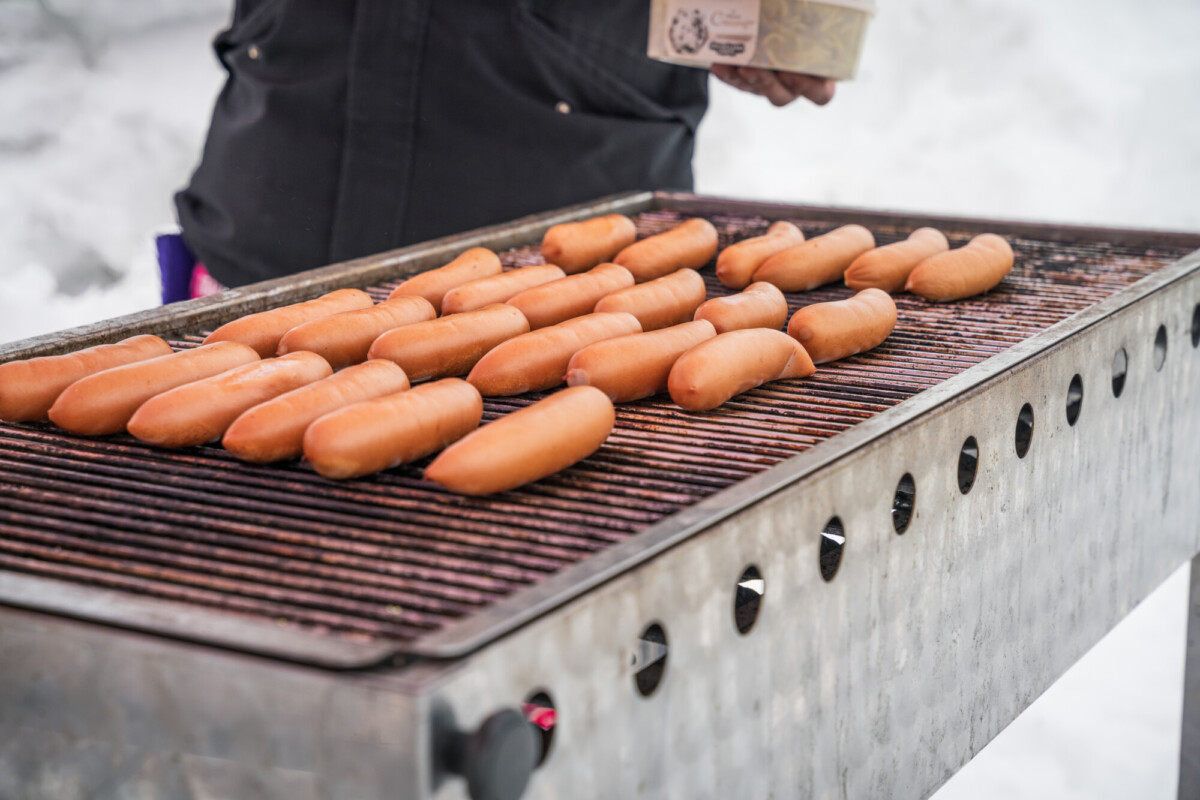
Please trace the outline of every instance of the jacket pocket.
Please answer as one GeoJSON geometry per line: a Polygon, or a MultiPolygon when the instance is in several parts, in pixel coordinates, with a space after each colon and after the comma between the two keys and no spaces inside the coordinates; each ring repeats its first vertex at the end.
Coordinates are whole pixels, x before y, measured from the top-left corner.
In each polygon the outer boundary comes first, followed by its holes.
{"type": "Polygon", "coordinates": [[[548,99],[566,101],[572,111],[607,116],[656,121],[682,122],[694,128],[687,116],[652,94],[650,87],[637,85],[631,78],[639,71],[653,73],[657,65],[644,56],[631,55],[598,39],[582,42],[573,36],[569,36],[534,10],[531,4],[522,2],[514,6],[515,26],[523,38],[531,61],[535,66],[548,99]]]}

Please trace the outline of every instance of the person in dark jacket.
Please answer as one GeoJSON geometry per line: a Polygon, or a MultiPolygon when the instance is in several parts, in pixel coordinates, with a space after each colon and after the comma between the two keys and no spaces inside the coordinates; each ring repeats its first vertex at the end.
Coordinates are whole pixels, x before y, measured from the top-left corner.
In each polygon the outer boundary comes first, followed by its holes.
{"type": "MultiPolygon", "coordinates": [[[[216,102],[201,162],[175,202],[185,242],[218,282],[234,287],[627,190],[692,188],[691,162],[696,130],[707,108],[707,71],[653,61],[645,55],[649,0],[479,0],[238,0],[230,27],[218,35],[213,48],[229,76],[216,102]]],[[[802,95],[821,104],[833,95],[830,80],[723,66],[712,71],[722,80],[782,105],[802,95]]]]}

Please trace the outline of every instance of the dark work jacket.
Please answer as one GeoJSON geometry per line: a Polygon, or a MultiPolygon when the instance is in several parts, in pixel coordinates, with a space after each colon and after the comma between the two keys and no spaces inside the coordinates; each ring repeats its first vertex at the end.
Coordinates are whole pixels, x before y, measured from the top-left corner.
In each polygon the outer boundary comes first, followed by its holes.
{"type": "Polygon", "coordinates": [[[218,281],[233,287],[626,190],[692,187],[691,160],[695,132],[707,105],[706,72],[652,61],[645,54],[650,0],[238,0],[231,26],[217,37],[214,48],[229,77],[216,103],[201,163],[175,201],[185,240],[218,281]]]}

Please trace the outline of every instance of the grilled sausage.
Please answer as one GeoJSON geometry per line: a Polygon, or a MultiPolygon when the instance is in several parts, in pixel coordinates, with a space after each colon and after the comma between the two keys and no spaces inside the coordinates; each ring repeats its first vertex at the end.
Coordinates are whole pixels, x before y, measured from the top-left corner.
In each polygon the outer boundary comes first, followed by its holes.
{"type": "Polygon", "coordinates": [[[302,454],[304,433],[310,424],[322,416],[355,403],[401,392],[409,388],[409,381],[403,370],[393,362],[381,358],[348,367],[326,378],[293,390],[248,409],[229,426],[222,439],[223,446],[242,460],[258,463],[265,463],[298,457],[302,454]]]}
{"type": "Polygon", "coordinates": [[[281,394],[330,376],[333,372],[326,361],[315,353],[301,351],[280,357],[250,363],[167,391],[150,398],[137,409],[127,424],[128,432],[142,441],[162,447],[174,448],[194,446],[219,439],[233,421],[250,408],[281,394]]]}
{"type": "Polygon", "coordinates": [[[716,275],[724,286],[734,289],[743,289],[751,282],[754,272],[767,258],[789,247],[803,242],[805,238],[803,232],[792,223],[783,221],[773,223],[764,235],[746,239],[727,247],[718,254],[716,265],[716,275]]]}
{"type": "Polygon", "coordinates": [[[502,265],[497,255],[489,249],[476,247],[467,250],[452,261],[444,266],[421,273],[403,282],[390,293],[388,300],[403,296],[421,296],[430,302],[437,311],[441,314],[444,295],[452,289],[477,279],[500,274],[502,270],[502,265]]]}
{"type": "Polygon", "coordinates": [[[755,282],[740,293],[708,300],[697,309],[694,318],[708,320],[719,333],[740,329],[757,328],[767,328],[781,330],[787,321],[788,305],[783,293],[772,284],[765,282],[755,282]]]}
{"type": "Polygon", "coordinates": [[[371,346],[367,357],[388,359],[400,365],[412,381],[466,374],[483,355],[502,342],[529,331],[529,325],[519,310],[507,304],[493,304],[477,310],[443,317],[398,328],[382,334],[371,346]]]}
{"type": "Polygon", "coordinates": [[[638,319],[643,331],[651,331],[688,321],[705,298],[707,292],[704,280],[694,269],[683,269],[648,282],[617,291],[601,299],[594,308],[595,312],[624,312],[632,314],[638,319]]]}
{"type": "Polygon", "coordinates": [[[825,363],[872,349],[884,341],[894,328],[897,320],[897,309],[890,295],[879,289],[869,288],[845,300],[812,304],[797,311],[788,324],[788,334],[800,342],[816,364],[825,363]]]}
{"type": "Polygon", "coordinates": [[[503,303],[524,290],[562,278],[565,274],[563,270],[552,264],[520,268],[494,276],[478,279],[457,287],[447,292],[442,302],[442,313],[448,315],[477,309],[495,303],[503,303]]]}
{"type": "Polygon", "coordinates": [[[402,326],[433,319],[437,316],[433,307],[425,298],[417,296],[402,296],[370,307],[341,313],[302,324],[288,331],[279,342],[278,355],[301,351],[310,351],[322,356],[334,370],[366,360],[370,345],[384,332],[402,326]]]}
{"type": "Polygon", "coordinates": [[[322,416],[310,425],[304,435],[303,447],[305,455],[317,472],[327,478],[342,479],[365,475],[416,460],[439,450],[475,429],[482,418],[482,398],[472,386],[459,378],[447,378],[394,394],[358,403],[322,416]]]}
{"type": "Polygon", "coordinates": [[[522,335],[500,344],[481,358],[466,379],[485,396],[513,395],[548,389],[563,381],[571,357],[581,349],[597,341],[639,332],[641,328],[635,317],[626,313],[594,313],[522,335]]]}
{"type": "Polygon", "coordinates": [[[153,396],[185,384],[219,374],[239,366],[259,360],[257,353],[249,346],[236,342],[219,342],[109,369],[80,379],[63,391],[48,412],[49,419],[59,427],[72,433],[87,435],[102,435],[120,432],[141,405],[153,396]]]}
{"type": "Polygon", "coordinates": [[[613,214],[581,221],[554,225],[546,231],[541,244],[541,254],[547,263],[560,266],[567,275],[584,271],[610,260],[618,253],[636,240],[636,226],[628,216],[613,214]]]}
{"type": "Polygon", "coordinates": [[[855,258],[875,246],[874,237],[866,228],[853,224],[844,226],[785,249],[766,259],[753,274],[753,280],[770,282],[784,291],[807,291],[829,283],[842,280],[846,269],[855,258]]]}
{"type": "Polygon", "coordinates": [[[935,302],[961,299],[985,292],[999,284],[1011,270],[1014,262],[1013,251],[1005,238],[986,232],[975,237],[964,247],[931,256],[917,265],[910,274],[905,285],[906,290],[935,302]]]}
{"type": "Polygon", "coordinates": [[[698,320],[647,333],[636,333],[596,342],[578,351],[569,361],[565,378],[569,386],[590,385],[603,391],[615,403],[629,402],[666,391],[668,378],[672,366],[682,354],[701,342],[717,335],[711,322],[698,320]]]}
{"type": "Polygon", "coordinates": [[[459,494],[483,495],[512,489],[563,470],[595,452],[611,433],[615,420],[614,405],[603,392],[587,385],[565,389],[524,408],[494,420],[446,449],[425,469],[425,477],[459,494]]]}
{"type": "Polygon", "coordinates": [[[617,264],[627,268],[639,283],[658,278],[682,268],[699,269],[708,263],[716,253],[718,245],[718,234],[712,224],[701,218],[693,218],[668,231],[648,237],[624,248],[612,261],[617,264]]]}
{"type": "Polygon", "coordinates": [[[171,347],[160,337],[148,335],[139,335],[111,344],[100,345],[61,355],[40,357],[0,364],[0,419],[12,422],[46,420],[48,411],[62,391],[81,378],[114,367],[171,354],[171,347]]]}
{"type": "Polygon", "coordinates": [[[687,410],[700,411],[713,409],[735,396],[769,381],[810,376],[816,371],[813,362],[797,341],[781,331],[766,329],[748,329],[727,332],[700,343],[682,355],[674,364],[668,378],[668,389],[674,403],[687,410]]]}
{"type": "Polygon", "coordinates": [[[902,292],[908,276],[918,263],[928,257],[948,249],[947,239],[939,230],[924,226],[916,230],[905,240],[870,250],[858,256],[847,269],[844,276],[846,285],[858,291],[870,288],[877,288],[890,293],[902,292]]]}
{"type": "Polygon", "coordinates": [[[535,330],[562,322],[568,319],[590,313],[602,298],[618,290],[634,285],[634,279],[628,270],[613,264],[602,264],[586,272],[569,276],[520,292],[506,302],[521,311],[529,321],[530,330],[535,330]]]}
{"type": "Polygon", "coordinates": [[[303,323],[347,311],[370,308],[374,303],[367,293],[357,289],[341,289],[326,294],[315,299],[248,315],[222,325],[204,339],[204,344],[226,341],[240,342],[253,348],[261,358],[268,358],[276,354],[280,339],[291,329],[303,323]]]}

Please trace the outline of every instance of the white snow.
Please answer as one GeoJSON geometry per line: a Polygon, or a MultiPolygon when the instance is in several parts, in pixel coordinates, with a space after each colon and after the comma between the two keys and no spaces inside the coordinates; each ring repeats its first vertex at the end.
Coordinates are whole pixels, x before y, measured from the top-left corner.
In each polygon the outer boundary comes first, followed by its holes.
{"type": "Polygon", "coordinates": [[[56,2],[52,6],[64,19],[47,18],[32,1],[0,1],[0,277],[0,342],[48,332],[155,306],[160,294],[150,235],[154,229],[174,225],[171,197],[195,164],[221,75],[207,44],[229,14],[224,1],[162,3],[146,0],[56,2]]]}
{"type": "MultiPolygon", "coordinates": [[[[1200,16],[1195,0],[1143,0],[1137,3],[1025,0],[895,0],[882,4],[870,31],[858,81],[842,85],[830,106],[775,109],[764,101],[715,84],[711,112],[700,130],[696,161],[698,191],[725,196],[1005,218],[1200,230],[1200,16]]],[[[222,76],[208,44],[230,14],[227,0],[0,0],[0,343],[154,306],[159,292],[149,234],[173,223],[171,195],[186,179],[198,156],[208,115],[222,76]]],[[[937,800],[1018,798],[1167,800],[1175,795],[1188,569],[1181,569],[936,795],[937,800]]]]}
{"type": "Polygon", "coordinates": [[[730,90],[718,92],[701,132],[697,165],[699,192],[828,204],[1133,227],[1200,230],[1200,89],[1199,4],[1185,0],[1149,0],[1136,4],[1022,0],[884,2],[870,28],[858,80],[841,86],[832,104],[821,108],[799,103],[777,111],[757,98],[730,90]]]}

